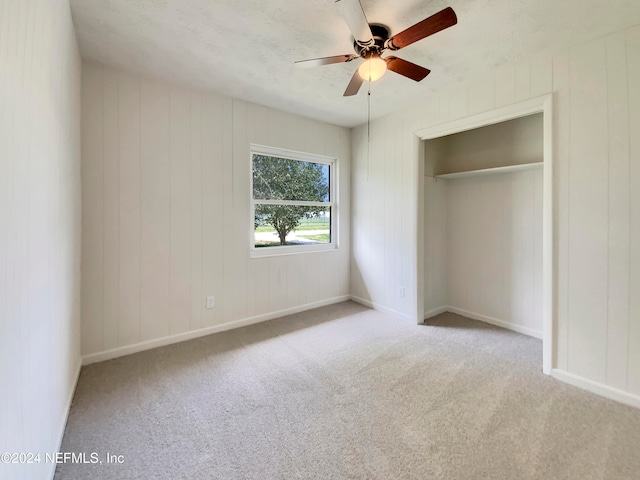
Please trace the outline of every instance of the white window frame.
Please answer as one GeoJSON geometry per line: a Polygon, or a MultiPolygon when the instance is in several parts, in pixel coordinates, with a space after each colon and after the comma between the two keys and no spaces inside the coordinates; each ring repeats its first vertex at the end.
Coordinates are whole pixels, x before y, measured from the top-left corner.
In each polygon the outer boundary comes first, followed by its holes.
{"type": "Polygon", "coordinates": [[[250,198],[250,257],[254,258],[305,253],[332,251],[338,249],[338,229],[337,168],[338,158],[271,147],[251,143],[249,156],[250,168],[250,186],[249,190],[250,198]],[[324,164],[329,166],[329,202],[288,201],[284,200],[254,200],[253,195],[253,158],[254,154],[281,158],[312,163],[324,164]],[[302,205],[330,207],[331,242],[323,244],[299,245],[282,245],[270,247],[255,247],[255,204],[290,205],[302,205]]]}

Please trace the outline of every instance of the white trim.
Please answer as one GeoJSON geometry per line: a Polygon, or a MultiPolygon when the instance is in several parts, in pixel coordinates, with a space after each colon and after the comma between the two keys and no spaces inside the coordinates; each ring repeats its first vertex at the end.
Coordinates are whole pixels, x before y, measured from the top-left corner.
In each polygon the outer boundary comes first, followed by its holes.
{"type": "Polygon", "coordinates": [[[429,140],[449,135],[479,128],[530,115],[543,112],[543,105],[552,95],[545,95],[474,115],[437,125],[415,131],[415,133],[421,140],[429,140]]]}
{"type": "MultiPolygon", "coordinates": [[[[551,374],[555,349],[555,321],[553,309],[554,301],[554,287],[553,216],[553,98],[552,93],[521,102],[438,125],[415,131],[415,135],[423,140],[433,139],[448,135],[478,128],[538,113],[543,113],[543,222],[542,245],[542,287],[543,297],[542,301],[543,325],[542,337],[543,343],[543,362],[542,369],[545,374],[551,374]]],[[[420,232],[424,232],[424,215],[417,214],[417,225],[420,232]]],[[[423,262],[417,262],[418,275],[424,276],[424,267],[423,262]]],[[[417,245],[414,257],[416,261],[421,258],[419,250],[425,245],[417,245]]],[[[424,194],[417,198],[418,205],[424,201],[424,194]]],[[[423,162],[423,158],[419,155],[416,161],[423,162]]],[[[422,295],[422,292],[416,290],[417,295],[422,295]]]]}
{"type": "MultiPolygon", "coordinates": [[[[70,411],[77,386],[82,365],[82,361],[78,361],[75,370],[75,378],[68,393],[67,398],[66,407],[58,430],[59,434],[55,450],[55,452],[60,452],[61,447],[70,411]]],[[[49,478],[53,479],[55,475],[56,463],[51,463],[49,478]]]]}
{"type": "Polygon", "coordinates": [[[442,306],[428,311],[424,313],[423,317],[424,321],[435,316],[439,315],[448,311],[446,306],[442,306]]]}
{"type": "Polygon", "coordinates": [[[380,312],[385,313],[400,319],[411,323],[415,323],[413,318],[409,315],[405,314],[384,306],[362,298],[357,296],[351,295],[350,299],[355,302],[380,312]]]}
{"type": "MultiPolygon", "coordinates": [[[[424,227],[425,211],[425,161],[420,161],[411,165],[411,173],[413,190],[410,197],[419,198],[418,202],[412,202],[409,209],[410,213],[409,218],[419,219],[416,221],[409,221],[409,253],[416,252],[415,258],[409,265],[410,283],[414,285],[414,289],[408,288],[409,296],[408,301],[413,303],[412,314],[414,318],[414,323],[418,325],[424,323],[423,313],[426,308],[424,294],[425,281],[424,270],[425,248],[426,244],[424,227]]],[[[419,159],[424,159],[425,151],[424,142],[417,138],[412,138],[412,149],[419,159]]]]}
{"type": "Polygon", "coordinates": [[[541,339],[543,338],[543,333],[540,331],[492,317],[480,314],[463,309],[451,306],[443,307],[445,311],[457,314],[469,318],[480,321],[530,336],[541,339]]]}
{"type": "Polygon", "coordinates": [[[554,224],[553,173],[553,95],[547,95],[543,100],[543,158],[544,162],[543,175],[543,202],[542,275],[543,283],[542,287],[543,357],[543,372],[550,376],[553,366],[555,346],[554,289],[554,268],[553,233],[554,224]]]}
{"type": "Polygon", "coordinates": [[[551,376],[556,379],[563,382],[590,392],[595,394],[636,408],[640,408],[640,396],[588,379],[571,373],[566,371],[555,368],[551,370],[551,376]]]}
{"type": "Polygon", "coordinates": [[[543,162],[533,162],[531,163],[521,164],[474,170],[452,173],[435,175],[434,178],[443,179],[450,179],[450,180],[462,178],[509,173],[512,173],[522,171],[531,170],[543,167],[543,162]]]}
{"type": "Polygon", "coordinates": [[[250,143],[250,157],[255,153],[261,154],[267,156],[274,156],[294,160],[331,165],[338,158],[329,156],[291,150],[250,143]]]}
{"type": "Polygon", "coordinates": [[[338,247],[332,243],[319,243],[317,244],[294,245],[263,247],[254,248],[250,249],[250,258],[258,258],[274,256],[279,256],[314,253],[324,252],[337,251],[338,247]]]}
{"type": "Polygon", "coordinates": [[[86,365],[119,357],[151,349],[201,337],[258,323],[316,308],[345,301],[350,299],[350,295],[344,295],[280,310],[243,319],[233,321],[222,324],[181,333],[112,349],[83,356],[81,364],[86,365]]]}
{"type": "Polygon", "coordinates": [[[253,200],[254,204],[271,205],[280,205],[303,206],[311,206],[332,207],[334,202],[321,202],[301,201],[279,200],[253,200]]]}

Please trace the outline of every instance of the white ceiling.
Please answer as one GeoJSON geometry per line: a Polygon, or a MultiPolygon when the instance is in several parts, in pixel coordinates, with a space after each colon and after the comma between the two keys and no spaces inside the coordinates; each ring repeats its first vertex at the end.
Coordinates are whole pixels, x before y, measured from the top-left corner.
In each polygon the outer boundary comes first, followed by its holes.
{"type": "MultiPolygon", "coordinates": [[[[342,97],[344,90],[360,61],[307,69],[294,67],[295,60],[353,53],[351,34],[331,0],[70,0],[82,56],[131,71],[150,75],[344,126],[354,126],[365,122],[367,117],[365,84],[356,97],[342,97]]],[[[458,82],[490,68],[519,60],[540,52],[564,48],[640,23],[640,0],[361,0],[368,22],[388,25],[393,35],[448,6],[457,12],[458,24],[401,50],[395,55],[431,69],[432,73],[419,84],[391,72],[372,85],[372,114],[375,119],[452,82],[458,82]]]]}

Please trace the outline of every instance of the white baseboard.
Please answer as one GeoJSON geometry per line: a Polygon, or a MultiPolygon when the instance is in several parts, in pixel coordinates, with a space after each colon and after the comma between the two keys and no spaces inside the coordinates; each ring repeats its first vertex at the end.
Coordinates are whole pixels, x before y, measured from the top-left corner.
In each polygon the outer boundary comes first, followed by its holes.
{"type": "Polygon", "coordinates": [[[196,338],[216,333],[246,326],[320,307],[345,301],[350,299],[350,295],[344,295],[276,311],[247,318],[233,321],[222,324],[181,333],[150,340],[105,351],[84,355],[82,359],[82,364],[86,365],[127,355],[196,338]]]}
{"type": "Polygon", "coordinates": [[[448,311],[446,306],[442,306],[434,309],[428,310],[430,311],[425,312],[423,317],[425,321],[426,320],[433,317],[446,312],[448,311]]]}
{"type": "Polygon", "coordinates": [[[445,306],[443,311],[454,313],[473,319],[481,321],[520,333],[537,338],[542,339],[543,335],[542,331],[535,330],[530,328],[515,324],[502,320],[480,314],[466,310],[451,306],[445,306]]]}
{"type": "Polygon", "coordinates": [[[381,312],[389,314],[402,320],[407,321],[413,323],[414,321],[409,315],[402,313],[392,309],[362,298],[357,296],[351,295],[350,299],[355,302],[381,312]]]}
{"type": "Polygon", "coordinates": [[[590,392],[633,407],[640,408],[640,396],[588,379],[560,369],[552,369],[551,374],[552,377],[576,387],[586,390],[590,392]]]}
{"type": "MultiPolygon", "coordinates": [[[[82,365],[82,361],[78,361],[75,371],[75,378],[68,393],[67,398],[66,407],[62,417],[60,426],[58,430],[59,432],[57,443],[56,447],[54,451],[59,453],[61,447],[73,399],[76,389],[82,365]]],[[[53,479],[55,475],[56,462],[51,463],[50,472],[48,478],[53,479]]]]}

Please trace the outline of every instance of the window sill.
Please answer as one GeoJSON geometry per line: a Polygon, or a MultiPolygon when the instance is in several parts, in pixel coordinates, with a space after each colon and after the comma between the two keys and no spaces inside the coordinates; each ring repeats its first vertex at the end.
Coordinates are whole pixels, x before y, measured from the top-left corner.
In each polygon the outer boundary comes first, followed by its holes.
{"type": "Polygon", "coordinates": [[[332,244],[301,245],[297,245],[251,248],[250,251],[250,258],[257,258],[289,255],[315,253],[333,251],[337,251],[338,248],[336,244],[332,243],[332,244]]]}

